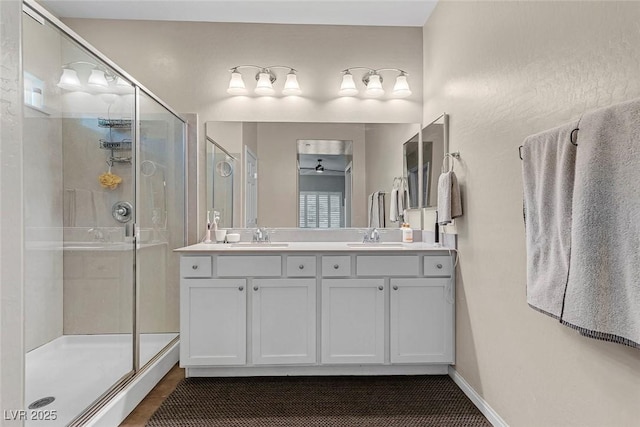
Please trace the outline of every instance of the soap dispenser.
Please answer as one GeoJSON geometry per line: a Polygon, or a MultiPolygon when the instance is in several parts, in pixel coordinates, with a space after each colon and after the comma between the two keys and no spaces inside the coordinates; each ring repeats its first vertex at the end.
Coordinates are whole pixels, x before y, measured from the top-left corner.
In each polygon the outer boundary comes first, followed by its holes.
{"type": "Polygon", "coordinates": [[[412,243],[413,241],[413,231],[410,227],[408,223],[403,223],[402,228],[402,242],[405,243],[412,243]]]}

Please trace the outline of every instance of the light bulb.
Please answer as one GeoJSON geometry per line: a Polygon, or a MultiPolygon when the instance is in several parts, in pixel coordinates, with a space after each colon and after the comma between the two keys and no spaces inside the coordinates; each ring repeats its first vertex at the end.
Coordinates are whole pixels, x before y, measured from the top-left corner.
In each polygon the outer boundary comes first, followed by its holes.
{"type": "Polygon", "coordinates": [[[355,96],[358,92],[355,83],[353,79],[353,75],[348,71],[346,71],[343,76],[343,78],[340,89],[338,93],[341,96],[355,96]]]}
{"type": "Polygon", "coordinates": [[[227,91],[230,95],[243,95],[247,94],[247,90],[243,81],[241,73],[236,70],[232,70],[231,77],[227,91]]]}
{"type": "Polygon", "coordinates": [[[299,86],[295,72],[295,71],[291,70],[287,75],[284,87],[282,94],[287,96],[294,95],[300,95],[302,92],[299,86]]]}
{"type": "Polygon", "coordinates": [[[397,78],[392,92],[392,96],[399,98],[404,98],[410,96],[412,93],[407,82],[407,78],[405,73],[401,73],[397,78]]]}
{"type": "Polygon", "coordinates": [[[108,88],[108,83],[106,79],[105,74],[103,71],[96,69],[92,70],[88,80],[88,84],[95,87],[102,88],[108,88]]]}
{"type": "Polygon", "coordinates": [[[255,93],[259,95],[273,95],[275,92],[272,86],[270,73],[266,72],[260,72],[258,78],[257,84],[255,89],[255,93]]]}
{"type": "Polygon", "coordinates": [[[68,68],[64,68],[63,72],[57,85],[59,87],[66,90],[81,90],[82,88],[77,72],[73,69],[68,68]]]}
{"type": "Polygon", "coordinates": [[[366,95],[373,98],[382,96],[384,93],[384,89],[382,88],[382,84],[380,75],[374,73],[369,75],[369,79],[366,91],[365,90],[366,95]]]}

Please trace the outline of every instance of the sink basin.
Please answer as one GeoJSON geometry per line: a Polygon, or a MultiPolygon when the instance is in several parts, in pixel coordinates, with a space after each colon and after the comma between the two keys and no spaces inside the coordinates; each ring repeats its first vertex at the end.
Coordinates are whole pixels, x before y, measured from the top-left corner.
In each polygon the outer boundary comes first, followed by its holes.
{"type": "Polygon", "coordinates": [[[228,245],[231,247],[261,247],[270,248],[287,247],[290,245],[287,243],[281,243],[259,242],[238,242],[236,243],[232,243],[228,245]]]}
{"type": "Polygon", "coordinates": [[[385,247],[396,248],[400,248],[404,246],[402,243],[396,242],[379,242],[377,243],[347,243],[348,248],[349,247],[354,247],[365,248],[369,247],[374,248],[385,247]]]}

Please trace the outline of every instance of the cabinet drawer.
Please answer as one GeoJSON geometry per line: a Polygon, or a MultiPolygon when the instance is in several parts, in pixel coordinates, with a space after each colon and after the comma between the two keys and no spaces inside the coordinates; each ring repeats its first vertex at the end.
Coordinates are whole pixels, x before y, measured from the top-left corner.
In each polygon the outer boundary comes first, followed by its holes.
{"type": "Polygon", "coordinates": [[[217,277],[276,277],[281,276],[282,269],[281,262],[281,256],[219,256],[217,259],[217,277]]]}
{"type": "Polygon", "coordinates": [[[210,256],[182,256],[180,260],[180,269],[182,277],[189,278],[197,278],[212,277],[212,260],[210,256]]]}
{"type": "Polygon", "coordinates": [[[453,258],[450,256],[424,256],[424,276],[435,276],[446,277],[451,276],[452,272],[452,268],[453,258]]]}
{"type": "Polygon", "coordinates": [[[326,277],[332,277],[339,276],[339,277],[351,275],[351,260],[350,256],[322,256],[322,275],[326,277]]]}
{"type": "Polygon", "coordinates": [[[289,256],[287,259],[287,277],[316,277],[316,256],[289,256]]]}
{"type": "Polygon", "coordinates": [[[419,258],[417,255],[405,256],[370,256],[357,256],[356,263],[358,276],[418,276],[419,272],[419,258]]]}

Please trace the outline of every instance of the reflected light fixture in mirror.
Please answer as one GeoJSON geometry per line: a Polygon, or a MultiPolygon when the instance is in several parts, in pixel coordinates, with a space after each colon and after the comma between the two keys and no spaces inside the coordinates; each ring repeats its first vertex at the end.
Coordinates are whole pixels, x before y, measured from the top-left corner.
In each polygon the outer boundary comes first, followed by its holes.
{"type": "Polygon", "coordinates": [[[382,85],[383,79],[380,73],[390,71],[399,73],[397,77],[392,91],[391,96],[395,98],[405,98],[412,94],[407,80],[408,72],[397,68],[388,68],[374,69],[366,67],[352,67],[342,71],[343,77],[341,87],[338,93],[341,96],[354,96],[359,93],[354,80],[351,71],[358,70],[365,70],[367,71],[362,78],[365,88],[364,95],[368,97],[375,98],[383,96],[385,91],[382,85]]]}
{"type": "Polygon", "coordinates": [[[104,72],[97,69],[92,70],[88,80],[88,85],[100,88],[108,88],[108,83],[104,72]]]}
{"type": "Polygon", "coordinates": [[[231,75],[227,92],[231,95],[247,95],[248,91],[245,85],[240,69],[245,68],[249,68],[258,70],[255,76],[257,83],[254,91],[257,95],[266,96],[273,96],[276,92],[273,85],[277,80],[277,77],[271,69],[285,69],[289,70],[286,79],[282,94],[286,96],[299,95],[302,93],[297,78],[296,70],[288,66],[275,66],[264,67],[253,65],[239,65],[230,69],[231,75]]]}
{"type": "Polygon", "coordinates": [[[73,91],[82,91],[86,89],[81,82],[78,72],[79,70],[84,79],[88,72],[87,87],[103,93],[107,91],[110,87],[116,93],[124,93],[131,90],[131,84],[126,80],[104,66],[89,62],[83,61],[76,61],[62,65],[62,72],[57,86],[64,90],[73,91]]]}

